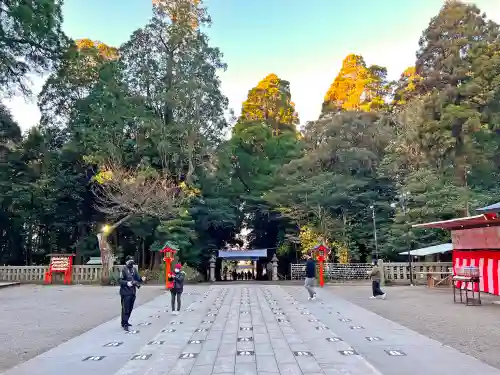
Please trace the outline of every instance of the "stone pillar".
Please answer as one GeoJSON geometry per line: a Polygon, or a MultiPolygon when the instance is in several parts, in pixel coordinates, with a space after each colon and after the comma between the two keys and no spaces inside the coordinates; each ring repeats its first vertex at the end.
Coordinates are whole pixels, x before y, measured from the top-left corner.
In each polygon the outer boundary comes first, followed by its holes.
{"type": "Polygon", "coordinates": [[[381,276],[381,283],[380,281],[381,286],[384,286],[385,284],[385,276],[384,263],[382,259],[378,259],[378,260],[377,264],[380,270],[381,276]]]}
{"type": "Polygon", "coordinates": [[[278,279],[278,259],[276,256],[276,254],[274,254],[272,260],[272,281],[277,281],[278,279]]]}
{"type": "Polygon", "coordinates": [[[214,282],[216,281],[215,276],[215,267],[216,259],[214,255],[212,255],[209,261],[210,265],[210,282],[214,282]]]}

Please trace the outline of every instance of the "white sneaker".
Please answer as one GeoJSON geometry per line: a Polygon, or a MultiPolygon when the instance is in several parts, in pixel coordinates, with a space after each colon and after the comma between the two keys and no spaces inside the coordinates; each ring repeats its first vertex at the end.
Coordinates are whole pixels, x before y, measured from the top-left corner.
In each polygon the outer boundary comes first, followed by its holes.
{"type": "Polygon", "coordinates": [[[371,296],[368,298],[372,299],[376,299],[378,297],[375,296],[371,296]]]}
{"type": "Polygon", "coordinates": [[[312,300],[312,297],[308,297],[308,300],[312,300]]]}
{"type": "Polygon", "coordinates": [[[386,293],[385,293],[380,297],[385,300],[386,296],[386,293]]]}
{"type": "Polygon", "coordinates": [[[315,300],[316,300],[316,294],[310,299],[315,300]]]}
{"type": "Polygon", "coordinates": [[[178,312],[176,311],[172,311],[172,315],[178,315],[178,312]]]}

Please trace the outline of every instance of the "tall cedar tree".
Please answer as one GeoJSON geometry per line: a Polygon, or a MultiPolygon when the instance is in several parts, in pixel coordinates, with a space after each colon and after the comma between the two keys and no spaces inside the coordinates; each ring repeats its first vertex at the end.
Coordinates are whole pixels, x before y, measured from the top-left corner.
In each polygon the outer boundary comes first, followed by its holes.
{"type": "Polygon", "coordinates": [[[334,112],[344,110],[352,110],[375,111],[385,107],[385,96],[388,94],[387,69],[376,65],[367,67],[363,57],[358,55],[350,54],[344,59],[341,70],[330,87],[325,96],[323,106],[323,113],[334,112]]]}
{"type": "Polygon", "coordinates": [[[67,46],[68,40],[62,31],[62,0],[40,0],[34,1],[24,0],[0,1],[1,12],[0,23],[1,30],[0,35],[0,90],[3,94],[10,95],[19,92],[23,94],[31,94],[27,77],[29,73],[40,73],[54,68],[57,64],[61,54],[67,46]]]}
{"type": "Polygon", "coordinates": [[[248,123],[264,122],[272,129],[273,135],[277,135],[285,131],[296,131],[296,126],[299,122],[298,116],[295,110],[295,105],[291,100],[290,83],[279,78],[276,74],[272,73],[259,82],[258,85],[249,91],[247,99],[242,105],[242,109],[239,123],[233,130],[237,132],[248,123]]]}

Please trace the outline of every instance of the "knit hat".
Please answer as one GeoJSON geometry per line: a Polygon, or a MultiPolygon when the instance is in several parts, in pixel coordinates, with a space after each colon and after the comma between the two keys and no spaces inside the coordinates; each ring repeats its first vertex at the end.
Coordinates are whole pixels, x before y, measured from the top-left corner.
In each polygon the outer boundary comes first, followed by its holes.
{"type": "Polygon", "coordinates": [[[175,265],[175,268],[180,270],[181,268],[182,270],[182,265],[179,263],[175,265]]]}

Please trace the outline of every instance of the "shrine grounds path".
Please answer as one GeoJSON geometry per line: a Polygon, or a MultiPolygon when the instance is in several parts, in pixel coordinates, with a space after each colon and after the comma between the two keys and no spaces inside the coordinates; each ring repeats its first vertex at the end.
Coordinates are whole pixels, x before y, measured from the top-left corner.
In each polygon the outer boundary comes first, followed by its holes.
{"type": "MultiPolygon", "coordinates": [[[[412,305],[408,300],[396,299],[398,292],[405,296],[404,289],[389,288],[394,299],[371,301],[367,309],[338,296],[346,292],[349,299],[359,299],[358,304],[365,303],[369,290],[368,286],[334,286],[320,290],[318,301],[308,301],[303,287],[290,285],[207,285],[185,286],[184,306],[180,316],[172,316],[168,310],[170,296],[163,294],[159,288],[141,289],[144,294],[157,292],[159,296],[138,307],[132,315],[133,330],[128,335],[120,329],[117,316],[78,336],[32,359],[6,371],[2,375],[65,375],[69,372],[73,375],[209,375],[213,374],[264,375],[464,375],[468,374],[500,375],[500,370],[374,313],[368,309],[383,308],[391,311],[401,305],[412,305]]],[[[16,325],[29,334],[29,330],[22,326],[31,324],[44,326],[46,322],[15,314],[11,309],[10,317],[14,322],[6,321],[0,316],[2,326],[16,325]]],[[[46,312],[45,318],[57,319],[56,313],[70,315],[70,307],[54,309],[54,301],[44,301],[52,314],[46,312]]],[[[78,304],[81,310],[73,321],[78,325],[78,317],[82,319],[84,306],[90,303],[96,308],[102,301],[83,296],[78,304]]],[[[447,324],[435,309],[436,325],[447,324]]],[[[70,293],[58,300],[71,306],[70,293]]],[[[109,300],[116,298],[116,291],[104,292],[109,300]]],[[[35,305],[26,298],[23,307],[35,309],[35,305]]],[[[109,304],[110,313],[116,315],[115,305],[109,304]]],[[[6,310],[2,303],[0,310],[4,316],[6,310]]],[[[42,303],[44,298],[39,296],[37,302],[42,303]]],[[[460,309],[474,309],[461,305],[460,309]]],[[[61,321],[70,321],[65,316],[61,321]]]]}
{"type": "MultiPolygon", "coordinates": [[[[0,289],[0,373],[11,367],[34,357],[117,316],[120,312],[120,301],[117,287],[83,286],[71,286],[53,285],[49,286],[33,285],[22,285],[0,289]]],[[[140,305],[162,294],[164,289],[154,286],[148,286],[140,289],[136,305],[140,305]]]]}
{"type": "Polygon", "coordinates": [[[482,294],[483,306],[466,306],[453,303],[453,294],[451,288],[434,288],[430,289],[423,286],[414,287],[406,286],[389,287],[385,289],[388,297],[385,301],[367,299],[370,286],[348,286],[336,285],[327,287],[328,292],[347,300],[379,315],[445,344],[500,369],[500,305],[491,303],[495,301],[500,301],[500,297],[482,294]]]}

